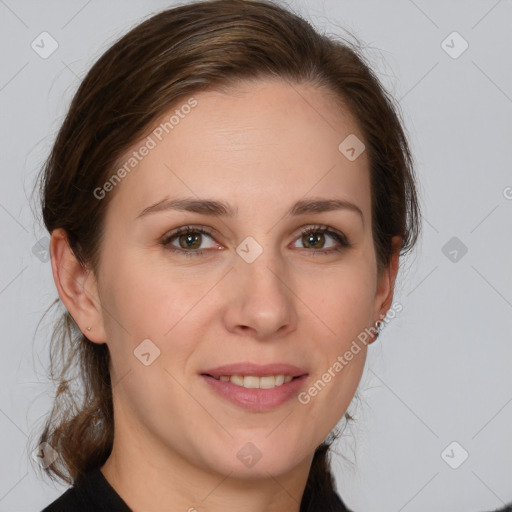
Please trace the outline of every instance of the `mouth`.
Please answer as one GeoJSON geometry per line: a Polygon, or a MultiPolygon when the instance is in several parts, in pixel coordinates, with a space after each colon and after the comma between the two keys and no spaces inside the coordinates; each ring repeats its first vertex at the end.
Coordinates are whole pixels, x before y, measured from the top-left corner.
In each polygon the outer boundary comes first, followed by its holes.
{"type": "Polygon", "coordinates": [[[296,396],[304,385],[309,374],[306,370],[292,365],[281,364],[258,365],[250,363],[238,363],[240,364],[226,365],[205,371],[199,374],[214,392],[234,404],[242,408],[254,411],[265,411],[281,405],[296,396]]]}

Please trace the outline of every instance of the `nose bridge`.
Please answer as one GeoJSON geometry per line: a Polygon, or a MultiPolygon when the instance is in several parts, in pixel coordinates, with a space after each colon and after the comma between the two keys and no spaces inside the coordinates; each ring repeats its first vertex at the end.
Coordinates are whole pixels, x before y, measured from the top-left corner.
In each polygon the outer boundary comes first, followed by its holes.
{"type": "Polygon", "coordinates": [[[236,313],[231,318],[231,327],[240,326],[250,327],[256,331],[256,336],[268,336],[285,326],[290,327],[295,323],[295,314],[293,296],[286,281],[286,273],[283,263],[270,246],[265,247],[252,237],[248,237],[239,244],[236,250],[238,257],[235,263],[236,271],[233,275],[237,281],[235,287],[234,302],[231,306],[236,313]]]}
{"type": "Polygon", "coordinates": [[[256,284],[261,283],[265,287],[271,286],[280,288],[284,286],[283,279],[285,272],[285,268],[278,251],[272,244],[270,235],[264,238],[262,236],[258,237],[259,241],[252,236],[248,236],[237,246],[236,251],[239,258],[236,265],[239,274],[243,275],[252,282],[256,284]]]}

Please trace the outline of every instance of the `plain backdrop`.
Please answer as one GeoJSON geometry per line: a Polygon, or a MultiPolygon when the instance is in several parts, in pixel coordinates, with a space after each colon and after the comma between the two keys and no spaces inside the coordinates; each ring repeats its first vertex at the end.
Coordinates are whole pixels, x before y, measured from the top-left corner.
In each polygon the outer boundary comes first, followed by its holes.
{"type": "MultiPolygon", "coordinates": [[[[337,447],[332,462],[340,495],[355,512],[490,511],[512,500],[512,172],[512,66],[512,6],[510,1],[421,1],[290,0],[285,3],[325,33],[343,35],[346,28],[366,45],[366,54],[384,84],[400,103],[416,162],[423,208],[423,234],[416,251],[406,262],[396,290],[396,300],[404,307],[369,351],[369,358],[353,411],[357,419],[337,447]]],[[[76,87],[97,58],[118,38],[144,18],[174,4],[162,1],[34,0],[0,0],[1,65],[0,69],[1,147],[0,224],[1,228],[0,305],[2,336],[0,367],[0,512],[37,512],[66,489],[42,478],[30,461],[30,446],[50,408],[54,389],[47,379],[49,325],[36,327],[44,311],[57,296],[45,247],[48,234],[33,213],[30,200],[34,179],[49,151],[76,87]],[[59,46],[45,59],[31,45],[46,31],[59,46]]]]}

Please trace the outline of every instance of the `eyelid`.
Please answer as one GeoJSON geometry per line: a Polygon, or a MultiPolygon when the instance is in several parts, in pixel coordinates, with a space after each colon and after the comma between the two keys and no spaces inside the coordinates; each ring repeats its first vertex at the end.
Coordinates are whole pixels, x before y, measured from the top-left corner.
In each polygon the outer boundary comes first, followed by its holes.
{"type": "Polygon", "coordinates": [[[327,234],[331,233],[341,238],[346,245],[351,245],[348,240],[347,236],[342,232],[328,225],[321,225],[318,224],[314,225],[308,225],[301,228],[300,234],[302,235],[307,234],[311,232],[322,232],[327,234]]]}
{"type": "MultiPolygon", "coordinates": [[[[169,244],[172,239],[182,234],[190,232],[196,232],[208,236],[213,239],[218,236],[218,232],[214,229],[206,226],[200,225],[185,225],[169,231],[164,234],[160,239],[160,243],[164,245],[169,244]]],[[[199,250],[194,251],[199,253],[199,250]]]]}

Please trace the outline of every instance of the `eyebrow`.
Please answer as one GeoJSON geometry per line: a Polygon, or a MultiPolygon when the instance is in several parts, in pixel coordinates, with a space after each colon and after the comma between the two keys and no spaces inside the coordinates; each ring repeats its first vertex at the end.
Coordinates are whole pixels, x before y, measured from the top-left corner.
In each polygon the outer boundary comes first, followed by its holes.
{"type": "MultiPolygon", "coordinates": [[[[136,218],[141,218],[149,214],[168,210],[185,211],[221,217],[232,217],[236,216],[238,212],[238,208],[234,208],[227,203],[221,201],[208,199],[187,198],[173,199],[165,198],[160,201],[146,208],[139,213],[136,218]]],[[[297,216],[301,215],[327,212],[337,210],[348,210],[359,214],[364,224],[364,217],[361,209],[356,205],[345,200],[335,199],[314,198],[298,200],[289,210],[284,216],[297,216]]]]}

